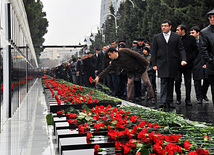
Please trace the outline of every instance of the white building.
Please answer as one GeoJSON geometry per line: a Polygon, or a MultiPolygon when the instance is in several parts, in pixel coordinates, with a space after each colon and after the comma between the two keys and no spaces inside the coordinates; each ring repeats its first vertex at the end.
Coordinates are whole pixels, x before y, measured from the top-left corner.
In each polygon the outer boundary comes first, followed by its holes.
{"type": "Polygon", "coordinates": [[[101,3],[100,19],[100,26],[101,28],[104,22],[105,24],[105,21],[108,16],[108,15],[110,12],[109,8],[111,5],[112,4],[114,8],[115,12],[115,15],[118,10],[120,3],[124,1],[122,0],[102,0],[101,3]]]}
{"type": "Polygon", "coordinates": [[[0,133],[3,126],[8,119],[14,114],[16,110],[20,105],[27,93],[36,77],[36,73],[38,65],[35,52],[31,38],[30,30],[28,24],[27,16],[25,10],[24,5],[22,0],[0,0],[0,82],[1,86],[0,99],[0,133]]]}
{"type": "Polygon", "coordinates": [[[80,48],[45,48],[43,52],[41,53],[40,60],[44,59],[57,60],[59,64],[63,63],[64,62],[68,62],[72,56],[72,55],[76,55],[79,56],[78,54],[80,50],[80,48]]]}

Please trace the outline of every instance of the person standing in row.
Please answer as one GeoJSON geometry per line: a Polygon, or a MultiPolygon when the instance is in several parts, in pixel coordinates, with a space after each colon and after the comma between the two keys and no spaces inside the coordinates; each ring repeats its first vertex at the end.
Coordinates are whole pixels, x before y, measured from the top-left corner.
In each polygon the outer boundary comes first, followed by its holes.
{"type": "Polygon", "coordinates": [[[160,107],[164,107],[168,104],[169,107],[174,108],[173,101],[173,94],[174,82],[175,78],[179,76],[179,66],[181,65],[183,66],[187,64],[186,59],[186,55],[181,39],[179,35],[173,32],[171,32],[171,28],[172,26],[171,21],[167,20],[163,20],[161,24],[162,33],[160,33],[154,36],[152,46],[151,59],[153,67],[153,69],[158,71],[158,75],[161,79],[161,96],[160,101],[161,99],[160,107]]]}
{"type": "Polygon", "coordinates": [[[88,57],[83,60],[83,69],[84,79],[84,83],[86,87],[91,87],[93,88],[95,86],[94,83],[90,83],[89,81],[89,77],[92,77],[94,80],[95,76],[95,61],[93,55],[91,51],[90,51],[88,52],[87,53],[88,57]]]}
{"type": "Polygon", "coordinates": [[[199,49],[202,54],[202,56],[206,63],[208,78],[209,81],[211,86],[212,99],[213,105],[214,103],[214,68],[214,9],[207,13],[210,24],[208,26],[201,30],[199,40],[199,49]]]}
{"type": "Polygon", "coordinates": [[[176,104],[180,105],[181,103],[181,90],[182,74],[184,75],[185,91],[186,95],[185,102],[187,106],[191,106],[192,105],[191,100],[191,85],[192,73],[193,63],[196,58],[198,54],[198,48],[194,37],[190,35],[187,34],[187,27],[184,25],[178,25],[176,31],[176,33],[180,35],[186,54],[187,61],[187,65],[183,66],[179,66],[179,75],[176,79],[175,77],[175,91],[177,95],[177,99],[176,104]]]}
{"type": "MultiPolygon", "coordinates": [[[[135,100],[139,101],[141,96],[141,99],[144,99],[145,97],[145,92],[142,92],[142,88],[144,84],[140,77],[136,77],[134,83],[135,96],[135,100]]],[[[143,55],[143,49],[145,46],[144,41],[146,40],[142,37],[139,37],[135,40],[137,40],[137,46],[134,47],[133,50],[142,55],[143,55]]]]}
{"type": "MultiPolygon", "coordinates": [[[[198,104],[202,104],[203,102],[203,98],[205,101],[209,101],[209,100],[206,95],[209,87],[209,82],[207,73],[206,68],[206,64],[204,64],[204,61],[203,61],[201,52],[199,51],[197,56],[193,63],[193,68],[192,73],[193,71],[193,76],[195,91],[197,102],[198,104]],[[202,81],[203,79],[203,83],[202,85],[202,81]]],[[[196,41],[196,43],[199,49],[199,42],[200,28],[197,26],[193,26],[190,30],[190,35],[194,36],[196,41]]]]}

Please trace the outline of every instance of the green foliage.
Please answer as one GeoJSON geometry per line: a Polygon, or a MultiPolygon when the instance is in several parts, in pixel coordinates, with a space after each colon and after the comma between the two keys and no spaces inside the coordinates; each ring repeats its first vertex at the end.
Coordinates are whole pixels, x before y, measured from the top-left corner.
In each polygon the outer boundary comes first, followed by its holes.
{"type": "Polygon", "coordinates": [[[47,125],[53,125],[53,119],[52,114],[48,114],[46,117],[47,125]]]}
{"type": "MultiPolygon", "coordinates": [[[[28,22],[30,29],[32,40],[33,44],[36,45],[41,46],[45,40],[43,37],[47,32],[48,22],[47,18],[44,17],[46,17],[46,13],[43,10],[43,5],[41,1],[39,0],[35,1],[29,0],[23,0],[25,7],[26,12],[27,14],[28,22]]],[[[37,48],[35,48],[36,55],[38,60],[39,60],[40,53],[44,50],[43,49],[37,48]]]]}
{"type": "MultiPolygon", "coordinates": [[[[121,16],[118,22],[118,33],[116,34],[115,30],[114,19],[112,18],[106,20],[105,25],[106,26],[104,31],[105,37],[105,43],[108,44],[114,40],[122,39],[126,40],[128,46],[130,47],[133,40],[142,35],[147,41],[151,43],[154,35],[161,32],[161,28],[160,26],[162,20],[167,19],[171,20],[172,24],[172,31],[175,31],[177,26],[180,24],[183,24],[187,26],[188,30],[193,26],[197,25],[202,29],[210,23],[207,18],[206,13],[214,8],[213,0],[203,0],[205,1],[197,0],[138,0],[132,0],[134,4],[134,9],[130,1],[126,0],[125,2],[121,3],[119,10],[121,16]]],[[[114,15],[114,11],[111,5],[110,12],[114,15]]]]}

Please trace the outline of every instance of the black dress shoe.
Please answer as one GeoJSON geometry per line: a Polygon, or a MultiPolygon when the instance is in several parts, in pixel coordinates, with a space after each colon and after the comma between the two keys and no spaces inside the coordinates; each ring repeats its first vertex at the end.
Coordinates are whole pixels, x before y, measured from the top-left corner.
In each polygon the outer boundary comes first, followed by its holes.
{"type": "Polygon", "coordinates": [[[182,104],[181,103],[181,100],[177,100],[176,103],[178,105],[182,104]]]}
{"type": "Polygon", "coordinates": [[[172,104],[174,103],[168,103],[168,107],[170,108],[174,108],[176,107],[172,104]]]}
{"type": "Polygon", "coordinates": [[[197,101],[198,104],[202,104],[202,99],[198,99],[198,103],[197,101]]]}
{"type": "Polygon", "coordinates": [[[192,106],[192,105],[191,101],[186,101],[186,105],[188,106],[192,106]]]}
{"type": "Polygon", "coordinates": [[[209,100],[206,95],[203,99],[206,101],[210,101],[209,100]]]}

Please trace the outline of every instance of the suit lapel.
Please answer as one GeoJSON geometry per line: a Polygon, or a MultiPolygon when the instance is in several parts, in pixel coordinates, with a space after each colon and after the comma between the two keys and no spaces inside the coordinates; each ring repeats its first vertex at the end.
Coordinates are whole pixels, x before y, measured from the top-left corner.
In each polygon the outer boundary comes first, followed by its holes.
{"type": "Polygon", "coordinates": [[[169,37],[168,44],[170,41],[173,37],[174,36],[172,30],[171,33],[169,37]]]}
{"type": "Polygon", "coordinates": [[[163,33],[161,33],[161,36],[165,43],[166,43],[166,40],[163,33]]]}

